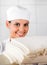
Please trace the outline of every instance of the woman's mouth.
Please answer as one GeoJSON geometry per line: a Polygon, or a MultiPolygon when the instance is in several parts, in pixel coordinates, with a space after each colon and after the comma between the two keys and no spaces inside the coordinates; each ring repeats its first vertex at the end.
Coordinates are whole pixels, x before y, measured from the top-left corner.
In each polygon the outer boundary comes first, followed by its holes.
{"type": "Polygon", "coordinates": [[[23,37],[25,35],[22,33],[17,33],[19,37],[23,37]]]}
{"type": "Polygon", "coordinates": [[[24,33],[22,33],[14,32],[18,35],[16,36],[23,37],[24,35],[24,33]]]}

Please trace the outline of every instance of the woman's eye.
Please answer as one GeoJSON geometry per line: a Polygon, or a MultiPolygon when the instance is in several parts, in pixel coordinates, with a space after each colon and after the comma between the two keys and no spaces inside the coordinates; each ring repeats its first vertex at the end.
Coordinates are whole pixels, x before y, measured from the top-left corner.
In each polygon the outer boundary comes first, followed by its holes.
{"type": "Polygon", "coordinates": [[[25,25],[24,23],[24,26],[28,26],[27,22],[25,25]]]}
{"type": "Polygon", "coordinates": [[[19,23],[17,23],[13,25],[17,26],[21,26],[20,25],[19,23]]]}

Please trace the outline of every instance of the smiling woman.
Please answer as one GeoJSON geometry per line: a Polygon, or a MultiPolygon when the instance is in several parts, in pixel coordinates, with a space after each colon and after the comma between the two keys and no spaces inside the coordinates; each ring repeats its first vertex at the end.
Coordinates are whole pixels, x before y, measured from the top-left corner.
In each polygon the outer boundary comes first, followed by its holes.
{"type": "Polygon", "coordinates": [[[25,8],[18,6],[14,7],[10,7],[7,11],[7,16],[6,25],[10,32],[10,35],[8,39],[6,41],[5,39],[3,43],[5,43],[4,46],[5,49],[4,49],[2,54],[7,58],[5,59],[8,59],[10,63],[11,64],[16,63],[17,64],[21,64],[24,59],[30,52],[30,50],[23,44],[17,41],[16,42],[16,38],[18,38],[25,37],[29,29],[29,20],[30,22],[29,15],[29,11],[25,8]]]}
{"type": "Polygon", "coordinates": [[[7,21],[6,22],[6,26],[9,28],[10,32],[10,37],[12,38],[19,37],[23,37],[27,34],[29,27],[29,21],[27,20],[22,19],[18,19],[16,20],[12,20],[11,22],[7,21]]]}

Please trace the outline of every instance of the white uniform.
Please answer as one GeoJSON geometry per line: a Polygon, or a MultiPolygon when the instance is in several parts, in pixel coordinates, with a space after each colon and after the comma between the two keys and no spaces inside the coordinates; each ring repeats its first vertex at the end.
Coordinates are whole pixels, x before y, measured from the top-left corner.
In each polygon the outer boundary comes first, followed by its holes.
{"type": "MultiPolygon", "coordinates": [[[[30,52],[29,49],[22,44],[18,42],[14,39],[11,39],[11,42],[10,39],[6,40],[2,43],[6,43],[4,45],[4,49],[5,49],[3,53],[8,59],[9,59],[10,63],[16,62],[20,64],[20,62],[21,64],[23,60],[26,55],[30,52]]],[[[9,21],[17,19],[22,19],[30,21],[29,13],[27,9],[26,11],[26,8],[23,8],[18,6],[16,7],[10,7],[7,11],[7,20],[9,21]]],[[[1,48],[3,49],[2,46],[1,48]]],[[[1,46],[1,45],[0,44],[0,46],[1,46]]],[[[1,52],[2,52],[2,51],[1,50],[1,52]]]]}
{"type": "Polygon", "coordinates": [[[22,63],[23,59],[24,61],[25,56],[28,56],[26,55],[30,53],[30,52],[28,48],[19,42],[15,40],[17,39],[11,39],[11,42],[10,39],[9,39],[4,41],[5,45],[4,47],[5,47],[3,54],[5,56],[7,57],[5,58],[8,58],[10,62],[10,63],[14,63],[15,62],[19,64],[22,63]]]}
{"type": "Polygon", "coordinates": [[[4,43],[0,42],[0,56],[1,54],[4,50],[5,48],[3,47],[5,47],[4,43]]]}

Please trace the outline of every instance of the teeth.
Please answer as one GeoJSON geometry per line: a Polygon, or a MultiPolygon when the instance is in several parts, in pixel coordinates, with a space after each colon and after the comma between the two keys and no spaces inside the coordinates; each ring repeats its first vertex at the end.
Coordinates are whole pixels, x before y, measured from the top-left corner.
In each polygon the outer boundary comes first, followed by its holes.
{"type": "Polygon", "coordinates": [[[17,35],[22,37],[23,35],[24,37],[24,33],[15,32],[16,35],[17,33],[17,35]]]}
{"type": "Polygon", "coordinates": [[[24,35],[22,33],[18,33],[20,35],[24,35]]]}
{"type": "Polygon", "coordinates": [[[18,34],[21,36],[24,36],[22,35],[18,34]]]}
{"type": "Polygon", "coordinates": [[[23,34],[18,34],[19,36],[23,36],[23,34]]]}

